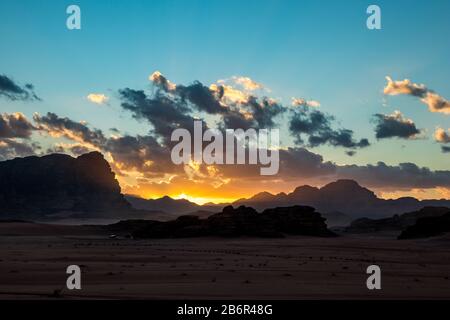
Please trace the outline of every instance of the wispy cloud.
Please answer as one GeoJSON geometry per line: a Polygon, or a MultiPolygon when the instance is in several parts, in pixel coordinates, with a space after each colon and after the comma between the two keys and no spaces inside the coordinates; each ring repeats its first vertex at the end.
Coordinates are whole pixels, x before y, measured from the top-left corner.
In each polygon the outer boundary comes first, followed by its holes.
{"type": "Polygon", "coordinates": [[[31,84],[26,84],[22,86],[18,84],[6,75],[0,75],[0,96],[3,96],[12,101],[17,100],[42,100],[34,93],[34,86],[31,84]]]}
{"type": "Polygon", "coordinates": [[[291,105],[295,107],[299,106],[316,107],[320,107],[320,102],[315,100],[307,100],[303,98],[300,98],[292,97],[291,101],[291,105]]]}
{"type": "Polygon", "coordinates": [[[439,112],[447,114],[450,114],[450,102],[435,92],[429,89],[423,84],[418,84],[414,83],[407,79],[399,81],[394,81],[388,75],[386,78],[387,84],[384,90],[384,95],[409,95],[414,96],[419,98],[422,103],[426,104],[431,112],[439,112]]]}

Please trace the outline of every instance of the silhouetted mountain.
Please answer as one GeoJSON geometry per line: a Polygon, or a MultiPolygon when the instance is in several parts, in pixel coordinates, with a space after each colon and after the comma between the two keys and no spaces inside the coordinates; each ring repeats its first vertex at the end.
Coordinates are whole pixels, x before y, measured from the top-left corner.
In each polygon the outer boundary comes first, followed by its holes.
{"type": "Polygon", "coordinates": [[[312,187],[307,185],[298,187],[291,193],[287,194],[273,195],[265,193],[257,195],[248,199],[241,199],[233,203],[234,206],[244,205],[253,207],[258,210],[279,206],[305,205],[313,207],[324,214],[334,212],[341,212],[354,218],[361,217],[386,217],[410,211],[418,210],[426,206],[450,206],[450,200],[418,200],[414,198],[401,198],[393,200],[387,200],[378,198],[372,191],[359,185],[356,181],[350,180],[339,180],[328,184],[321,188],[312,187]]]}
{"type": "Polygon", "coordinates": [[[450,211],[450,209],[446,207],[425,207],[417,211],[405,213],[401,215],[395,215],[392,217],[380,219],[375,219],[363,218],[353,221],[347,229],[346,227],[346,232],[355,233],[366,233],[384,231],[401,231],[415,224],[419,219],[426,218],[439,217],[450,211]]]}
{"type": "Polygon", "coordinates": [[[54,154],[41,157],[36,156],[21,158],[0,162],[0,217],[42,218],[70,212],[80,214],[107,213],[111,215],[116,212],[129,212],[132,208],[120,192],[120,187],[108,163],[99,152],[91,152],[75,158],[61,154],[54,154]]]}
{"type": "Polygon", "coordinates": [[[227,206],[219,213],[212,215],[205,219],[201,219],[197,216],[181,216],[174,220],[165,222],[151,221],[122,221],[116,224],[108,226],[108,229],[117,233],[130,233],[136,238],[169,238],[215,236],[230,237],[248,236],[265,237],[282,237],[286,234],[295,235],[302,235],[326,237],[335,236],[334,233],[328,230],[324,220],[319,213],[315,212],[314,208],[302,206],[284,207],[268,209],[261,213],[249,207],[242,206],[238,208],[227,206]]]}
{"type": "Polygon", "coordinates": [[[135,196],[129,195],[124,196],[128,202],[136,209],[145,210],[155,210],[160,211],[179,216],[179,215],[190,214],[197,211],[202,211],[200,212],[208,211],[212,213],[217,212],[223,208],[216,205],[206,205],[202,206],[185,199],[174,199],[168,196],[156,199],[146,199],[135,196]]]}
{"type": "Polygon", "coordinates": [[[406,228],[400,235],[397,239],[403,239],[426,238],[441,235],[441,234],[450,232],[450,209],[447,209],[447,211],[445,214],[438,216],[431,216],[419,218],[414,224],[406,228]]]}
{"type": "Polygon", "coordinates": [[[144,199],[136,196],[126,195],[125,198],[134,208],[144,210],[157,210],[169,213],[180,215],[189,213],[195,211],[200,210],[201,206],[185,199],[174,199],[168,196],[156,199],[144,199]]]}

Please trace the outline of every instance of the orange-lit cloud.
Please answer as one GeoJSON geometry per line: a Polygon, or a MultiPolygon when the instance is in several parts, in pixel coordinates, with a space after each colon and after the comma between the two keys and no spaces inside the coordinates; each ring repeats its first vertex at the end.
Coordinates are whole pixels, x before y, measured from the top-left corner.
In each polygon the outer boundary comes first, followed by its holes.
{"type": "Polygon", "coordinates": [[[168,91],[174,91],[176,88],[176,84],[173,83],[168,80],[163,76],[161,72],[157,71],[155,71],[149,76],[149,80],[158,85],[164,86],[168,91]]]}
{"type": "Polygon", "coordinates": [[[307,100],[303,98],[297,98],[293,97],[291,102],[292,106],[296,107],[297,106],[317,107],[320,107],[320,102],[315,100],[307,100]]]}
{"type": "Polygon", "coordinates": [[[91,93],[86,97],[90,102],[100,105],[107,103],[109,99],[110,98],[105,95],[100,93],[91,93]]]}
{"type": "Polygon", "coordinates": [[[441,128],[437,128],[434,135],[436,141],[440,143],[450,143],[450,129],[447,130],[449,131],[445,131],[445,130],[441,128]]]}
{"type": "Polygon", "coordinates": [[[433,91],[429,89],[423,84],[418,84],[414,83],[407,79],[399,81],[395,81],[388,76],[387,78],[386,76],[387,84],[384,89],[384,95],[409,95],[414,96],[419,98],[422,103],[426,104],[431,112],[438,112],[448,114],[450,114],[450,102],[433,91]]]}

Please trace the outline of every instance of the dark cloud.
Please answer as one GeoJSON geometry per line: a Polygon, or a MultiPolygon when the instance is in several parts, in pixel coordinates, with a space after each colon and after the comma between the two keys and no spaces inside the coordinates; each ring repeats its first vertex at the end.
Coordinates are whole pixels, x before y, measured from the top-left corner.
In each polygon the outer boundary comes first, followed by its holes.
{"type": "Polygon", "coordinates": [[[255,96],[250,96],[247,101],[245,105],[248,105],[250,108],[252,116],[257,125],[258,128],[272,128],[275,126],[274,119],[276,116],[286,111],[286,108],[270,99],[265,97],[261,99],[257,99],[255,96]]]}
{"type": "Polygon", "coordinates": [[[159,90],[152,99],[159,100],[167,99],[179,109],[184,109],[183,112],[196,111],[216,115],[220,115],[222,123],[219,125],[223,128],[233,129],[242,128],[240,129],[256,128],[271,128],[275,125],[274,118],[279,114],[287,110],[286,108],[266,97],[260,99],[254,96],[248,95],[236,89],[227,88],[240,97],[240,99],[230,99],[225,94],[225,87],[222,85],[214,85],[214,88],[208,87],[197,81],[190,85],[175,85],[158,72],[154,72],[150,78],[159,90]]]}
{"type": "Polygon", "coordinates": [[[441,146],[441,149],[443,153],[450,153],[450,146],[441,146]]]}
{"type": "Polygon", "coordinates": [[[304,148],[298,147],[293,148],[283,149],[280,149],[280,174],[287,179],[292,178],[321,176],[331,175],[335,173],[336,169],[336,165],[330,161],[325,161],[321,155],[311,152],[304,148]]]}
{"type": "Polygon", "coordinates": [[[5,113],[0,115],[0,138],[29,138],[35,128],[22,113],[17,112],[10,114],[5,113]]]}
{"type": "Polygon", "coordinates": [[[42,100],[34,93],[34,88],[32,84],[26,84],[23,86],[21,86],[13,81],[13,80],[5,75],[0,75],[0,96],[3,96],[10,100],[42,100]]]}
{"type": "Polygon", "coordinates": [[[349,150],[345,152],[347,155],[351,157],[355,155],[356,153],[356,152],[352,150],[349,150]]]}
{"type": "Polygon", "coordinates": [[[169,148],[161,146],[155,138],[151,136],[125,136],[117,138],[110,138],[107,143],[103,147],[104,150],[110,152],[115,163],[119,165],[120,168],[127,170],[136,170],[142,173],[147,177],[152,176],[161,176],[167,173],[179,172],[183,170],[182,166],[175,166],[171,160],[169,148]]]}
{"type": "MultiPolygon", "coordinates": [[[[325,161],[321,155],[311,152],[304,148],[300,147],[292,147],[294,148],[280,149],[279,152],[279,171],[276,175],[270,176],[264,176],[264,179],[269,180],[278,180],[283,179],[284,181],[295,180],[306,178],[318,178],[335,174],[336,165],[329,161],[325,161]]],[[[217,165],[215,166],[224,177],[238,179],[253,179],[257,181],[261,179],[260,172],[261,165],[256,165],[244,164],[242,165],[217,165]]]]}
{"type": "Polygon", "coordinates": [[[367,139],[362,139],[358,141],[353,138],[353,131],[348,129],[332,129],[332,123],[334,122],[335,118],[320,111],[306,106],[298,106],[293,113],[289,126],[289,130],[294,137],[297,144],[305,144],[311,147],[314,147],[326,144],[337,147],[356,148],[363,148],[371,145],[367,139]],[[307,144],[304,140],[307,135],[307,144]]]}
{"type": "Polygon", "coordinates": [[[102,131],[98,129],[91,129],[85,124],[80,122],[76,122],[66,117],[62,118],[55,114],[50,112],[43,116],[38,115],[40,114],[36,114],[32,117],[36,123],[39,130],[46,131],[52,136],[58,137],[62,136],[75,141],[87,143],[93,146],[101,146],[106,143],[106,139],[102,131]]]}
{"type": "Polygon", "coordinates": [[[180,103],[166,96],[157,93],[154,98],[146,95],[144,91],[127,88],[119,91],[120,96],[123,102],[121,103],[121,107],[132,112],[134,118],[148,121],[152,126],[154,135],[163,139],[164,143],[168,144],[170,140],[170,136],[174,129],[179,128],[192,128],[194,119],[189,114],[192,110],[184,103],[180,103]]]}
{"type": "Polygon", "coordinates": [[[40,146],[36,143],[31,143],[22,141],[18,141],[14,139],[0,139],[0,161],[2,161],[18,157],[23,157],[28,156],[35,155],[40,148],[40,146]]]}
{"type": "Polygon", "coordinates": [[[390,115],[380,114],[375,114],[373,118],[376,125],[375,130],[377,139],[393,138],[394,137],[406,139],[410,139],[415,137],[421,132],[416,126],[412,120],[404,118],[404,117],[401,113],[397,111],[390,115]]]}
{"type": "Polygon", "coordinates": [[[434,171],[426,167],[420,167],[413,163],[401,163],[396,166],[387,165],[383,162],[379,162],[375,165],[369,165],[361,166],[355,165],[337,166],[337,174],[339,178],[346,178],[353,179],[366,186],[376,188],[390,188],[394,189],[402,188],[406,189],[417,188],[450,187],[450,170],[438,170],[434,171]]]}
{"type": "Polygon", "coordinates": [[[182,101],[187,101],[191,103],[197,110],[205,112],[209,114],[219,114],[226,113],[227,109],[219,103],[220,97],[219,93],[219,101],[216,96],[215,93],[201,83],[197,81],[192,84],[188,86],[178,85],[175,90],[177,95],[181,98],[182,101]]]}
{"type": "Polygon", "coordinates": [[[50,148],[48,148],[46,152],[47,154],[52,153],[70,153],[76,156],[77,156],[93,151],[93,149],[87,147],[81,144],[63,145],[65,144],[56,144],[56,145],[50,148]]]}

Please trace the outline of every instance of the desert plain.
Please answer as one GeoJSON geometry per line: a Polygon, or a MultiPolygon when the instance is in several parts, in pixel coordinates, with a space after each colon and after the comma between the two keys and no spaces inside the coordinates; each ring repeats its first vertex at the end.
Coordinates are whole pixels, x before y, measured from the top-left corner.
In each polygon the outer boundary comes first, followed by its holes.
{"type": "Polygon", "coordinates": [[[450,237],[446,236],[417,240],[396,240],[396,234],[385,234],[342,235],[336,238],[293,236],[277,239],[245,238],[202,238],[134,240],[120,237],[115,239],[103,226],[74,226],[16,222],[2,222],[0,226],[0,299],[450,299],[450,237]],[[66,285],[66,268],[74,263],[82,269],[81,290],[67,290],[66,285]],[[366,284],[367,277],[366,268],[373,263],[381,267],[381,290],[368,290],[366,284]]]}

